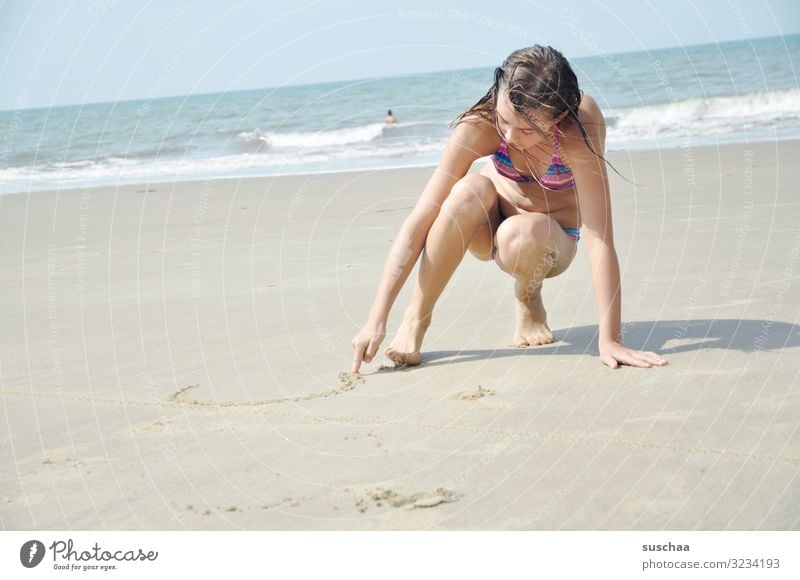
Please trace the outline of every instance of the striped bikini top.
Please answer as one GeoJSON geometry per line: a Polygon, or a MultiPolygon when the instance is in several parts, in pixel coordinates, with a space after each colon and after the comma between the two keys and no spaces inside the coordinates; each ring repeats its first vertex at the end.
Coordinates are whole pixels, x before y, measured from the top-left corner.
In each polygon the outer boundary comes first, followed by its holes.
{"type": "Polygon", "coordinates": [[[550,166],[546,170],[541,179],[532,176],[520,174],[511,161],[508,155],[507,143],[502,139],[499,147],[493,156],[493,162],[498,173],[503,176],[516,182],[536,182],[544,188],[550,190],[559,190],[574,187],[575,183],[571,170],[561,162],[558,152],[559,138],[559,132],[556,125],[554,139],[554,149],[550,166]]]}

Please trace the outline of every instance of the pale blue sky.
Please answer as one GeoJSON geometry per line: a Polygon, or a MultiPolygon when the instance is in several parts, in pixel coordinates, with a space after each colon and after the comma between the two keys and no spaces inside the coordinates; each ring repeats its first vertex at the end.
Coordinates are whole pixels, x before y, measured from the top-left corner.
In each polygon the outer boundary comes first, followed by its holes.
{"type": "Polygon", "coordinates": [[[508,0],[493,3],[486,0],[337,0],[197,2],[110,0],[41,1],[14,0],[0,3],[0,109],[26,108],[235,90],[496,65],[513,49],[534,44],[549,44],[574,57],[800,33],[800,3],[796,0],[608,0],[575,0],[558,4],[544,1],[508,0]]]}

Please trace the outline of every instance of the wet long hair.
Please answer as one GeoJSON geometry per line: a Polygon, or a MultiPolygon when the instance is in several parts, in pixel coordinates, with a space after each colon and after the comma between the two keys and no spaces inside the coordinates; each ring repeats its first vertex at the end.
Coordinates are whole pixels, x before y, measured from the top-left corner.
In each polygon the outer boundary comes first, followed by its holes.
{"type": "Polygon", "coordinates": [[[535,45],[512,52],[494,72],[494,82],[485,95],[476,103],[457,117],[451,125],[455,126],[474,116],[483,118],[497,128],[497,118],[496,109],[498,96],[501,90],[505,90],[517,114],[540,132],[537,123],[529,113],[533,110],[543,112],[552,122],[563,114],[578,125],[587,146],[596,156],[608,163],[591,145],[585,125],[580,119],[578,112],[583,94],[579,87],[577,78],[567,59],[557,50],[548,46],[535,45]]]}

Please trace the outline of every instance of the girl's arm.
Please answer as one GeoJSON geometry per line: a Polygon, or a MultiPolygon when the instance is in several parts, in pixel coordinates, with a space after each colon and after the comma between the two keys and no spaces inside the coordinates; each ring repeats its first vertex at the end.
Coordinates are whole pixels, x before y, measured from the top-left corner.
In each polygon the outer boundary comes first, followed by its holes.
{"type": "Polygon", "coordinates": [[[467,120],[456,126],[444,150],[442,158],[423,191],[415,207],[400,227],[389,252],[367,322],[353,340],[354,359],[352,372],[358,372],[362,362],[371,362],[386,334],[386,325],[393,304],[419,257],[426,240],[428,232],[437,217],[442,204],[449,194],[454,184],[465,175],[475,160],[492,152],[492,134],[496,138],[494,131],[487,123],[479,120],[467,120]]]}
{"type": "MultiPolygon", "coordinates": [[[[666,364],[666,360],[651,352],[636,351],[621,346],[621,291],[619,263],[614,245],[610,193],[605,162],[594,154],[583,144],[579,144],[573,149],[578,152],[570,156],[569,162],[575,178],[579,205],[583,225],[581,238],[586,242],[592,274],[594,292],[599,321],[599,349],[602,362],[613,369],[622,364],[641,367],[666,364]]],[[[586,94],[580,108],[580,117],[586,128],[592,148],[600,155],[604,156],[606,128],[602,113],[594,100],[586,94]]]]}

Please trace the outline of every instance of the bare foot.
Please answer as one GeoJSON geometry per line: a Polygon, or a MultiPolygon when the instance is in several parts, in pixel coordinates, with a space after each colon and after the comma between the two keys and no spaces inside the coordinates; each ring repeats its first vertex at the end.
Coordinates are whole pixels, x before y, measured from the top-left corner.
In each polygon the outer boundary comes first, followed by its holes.
{"type": "Polygon", "coordinates": [[[420,350],[423,338],[431,321],[423,322],[416,319],[409,318],[405,318],[390,345],[385,351],[385,355],[397,365],[414,366],[420,365],[422,361],[420,350]]]}
{"type": "Polygon", "coordinates": [[[554,337],[546,322],[546,311],[542,302],[540,285],[534,292],[516,292],[517,312],[517,326],[513,340],[513,345],[520,348],[548,344],[554,342],[554,337]]]}

